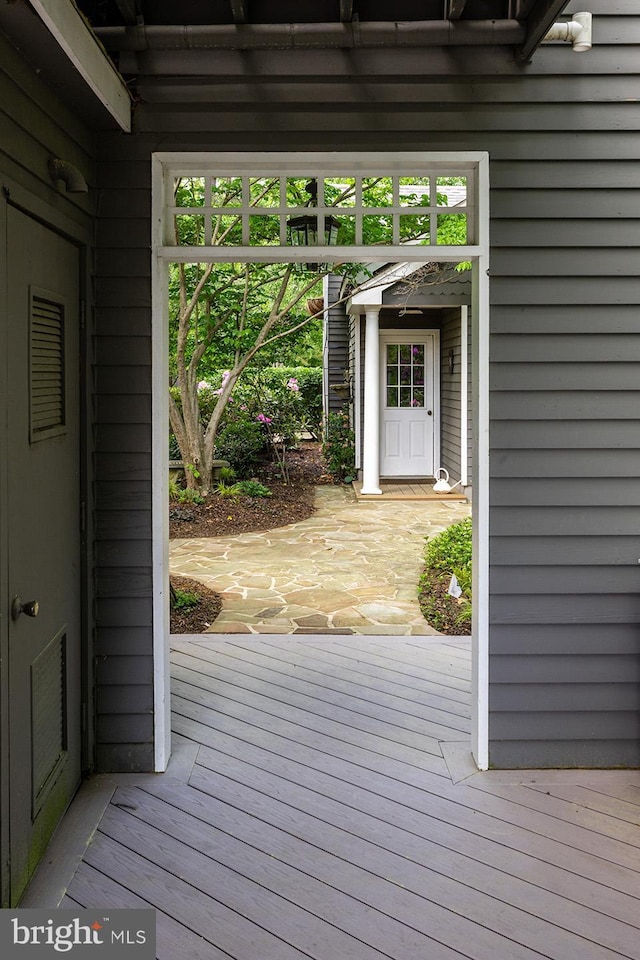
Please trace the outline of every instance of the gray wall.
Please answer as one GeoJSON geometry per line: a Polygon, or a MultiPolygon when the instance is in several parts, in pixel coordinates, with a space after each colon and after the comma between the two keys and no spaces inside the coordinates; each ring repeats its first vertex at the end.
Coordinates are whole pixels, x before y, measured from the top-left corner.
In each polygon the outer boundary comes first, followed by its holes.
{"type": "Polygon", "coordinates": [[[460,479],[463,446],[461,432],[462,427],[461,420],[461,334],[460,311],[455,309],[442,322],[440,338],[440,373],[441,395],[440,420],[441,424],[441,449],[440,464],[449,472],[452,482],[460,479]],[[454,362],[453,373],[449,369],[449,355],[453,351],[454,362]]]}
{"type": "MultiPolygon", "coordinates": [[[[0,902],[8,904],[8,837],[9,809],[8,742],[8,602],[17,586],[10,576],[12,549],[7,532],[7,470],[11,454],[7,444],[7,409],[16,399],[7,395],[7,332],[11,317],[7,315],[5,289],[7,249],[12,240],[6,231],[7,206],[12,204],[73,240],[79,246],[84,298],[88,303],[85,335],[82,339],[78,368],[66,374],[79,377],[83,408],[80,418],[84,441],[80,468],[82,491],[87,504],[87,522],[83,546],[82,570],[79,574],[82,608],[82,698],[86,708],[86,724],[83,734],[83,767],[88,770],[93,764],[93,682],[92,509],[91,491],[92,459],[90,430],[91,390],[86,371],[91,362],[90,329],[92,314],[87,264],[91,259],[95,174],[93,137],[87,129],[46,87],[0,32],[0,240],[0,761],[0,902]],[[53,187],[48,170],[48,160],[52,154],[70,161],[82,172],[90,187],[87,194],[66,194],[53,187]]],[[[44,475],[41,479],[41,497],[46,498],[51,485],[44,475]]]]}
{"type": "Polygon", "coordinates": [[[328,300],[325,321],[325,352],[323,360],[323,382],[325,401],[325,413],[339,412],[345,405],[344,399],[331,389],[331,384],[341,384],[345,382],[345,376],[349,371],[349,327],[344,305],[339,302],[342,277],[332,274],[327,277],[328,291],[328,300]]]}
{"type": "Polygon", "coordinates": [[[591,0],[585,5],[595,13],[593,51],[576,55],[565,45],[541,48],[530,66],[516,66],[509,51],[393,50],[232,52],[178,51],[143,54],[138,65],[140,97],[134,137],[106,136],[100,144],[101,213],[98,297],[98,378],[100,643],[109,657],[110,713],[103,716],[104,764],[147,764],[145,712],[151,675],[150,518],[150,407],[149,156],[153,150],[488,150],[491,160],[491,570],[490,759],[497,766],[636,764],[640,761],[640,572],[640,485],[637,316],[640,291],[637,245],[640,202],[637,174],[640,79],[637,68],[640,25],[636,4],[591,0]],[[269,75],[269,97],[256,102],[255,88],[269,75]],[[166,79],[144,77],[151,68],[166,79]]]}

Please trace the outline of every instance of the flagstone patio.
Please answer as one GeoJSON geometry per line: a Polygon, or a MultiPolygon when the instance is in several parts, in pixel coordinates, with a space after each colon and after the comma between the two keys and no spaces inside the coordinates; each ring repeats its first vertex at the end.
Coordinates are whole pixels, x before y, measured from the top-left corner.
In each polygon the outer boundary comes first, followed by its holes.
{"type": "Polygon", "coordinates": [[[462,502],[383,502],[357,501],[351,487],[321,486],[316,489],[316,513],[305,521],[275,529],[217,538],[171,540],[170,545],[170,573],[191,577],[222,594],[224,610],[206,632],[267,634],[322,633],[385,635],[430,635],[438,633],[423,620],[417,600],[417,584],[421,572],[424,537],[434,535],[470,514],[470,504],[462,502]]]}

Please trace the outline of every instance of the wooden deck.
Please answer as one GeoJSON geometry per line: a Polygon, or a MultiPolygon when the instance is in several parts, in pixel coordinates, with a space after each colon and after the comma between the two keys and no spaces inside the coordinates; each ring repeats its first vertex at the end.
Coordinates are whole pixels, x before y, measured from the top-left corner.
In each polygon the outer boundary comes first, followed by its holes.
{"type": "Polygon", "coordinates": [[[466,639],[246,637],[172,640],[175,756],[167,775],[97,778],[84,790],[103,791],[100,823],[87,847],[71,814],[55,842],[72,876],[67,886],[46,884],[46,867],[33,884],[24,906],[58,902],[63,906],[154,906],[157,910],[158,958],[188,960],[459,960],[605,960],[640,957],[640,773],[586,772],[473,773],[468,752],[470,664],[466,639]]]}
{"type": "Polygon", "coordinates": [[[358,500],[387,501],[385,500],[406,501],[467,501],[466,497],[459,487],[454,489],[449,493],[440,493],[434,492],[433,483],[424,483],[416,481],[380,481],[381,494],[362,494],[362,481],[353,481],[352,485],[358,500]]]}

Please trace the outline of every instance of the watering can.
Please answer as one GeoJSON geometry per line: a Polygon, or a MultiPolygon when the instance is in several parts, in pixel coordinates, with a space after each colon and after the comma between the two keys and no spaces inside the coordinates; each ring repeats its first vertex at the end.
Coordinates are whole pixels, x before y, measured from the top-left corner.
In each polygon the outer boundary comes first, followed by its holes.
{"type": "Polygon", "coordinates": [[[458,481],[452,485],[449,482],[450,475],[446,469],[441,467],[436,471],[435,475],[436,481],[433,487],[433,491],[439,493],[449,493],[454,487],[459,485],[462,481],[458,481]]]}

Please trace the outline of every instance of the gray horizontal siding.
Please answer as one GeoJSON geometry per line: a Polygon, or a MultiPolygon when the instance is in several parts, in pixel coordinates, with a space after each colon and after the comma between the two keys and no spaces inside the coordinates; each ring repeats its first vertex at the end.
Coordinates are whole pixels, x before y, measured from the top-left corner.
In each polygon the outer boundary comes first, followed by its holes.
{"type": "Polygon", "coordinates": [[[335,413],[344,408],[344,402],[335,391],[331,389],[332,385],[345,383],[345,375],[348,375],[349,367],[348,351],[349,347],[349,323],[344,304],[339,303],[342,277],[337,275],[330,275],[328,279],[328,303],[326,304],[325,333],[326,354],[324,360],[325,407],[326,413],[335,413]]]}
{"type": "Polygon", "coordinates": [[[101,214],[98,231],[100,250],[96,260],[96,470],[97,644],[101,654],[98,664],[97,758],[100,769],[123,770],[153,769],[153,704],[151,513],[151,334],[149,322],[150,290],[150,166],[149,162],[100,164],[101,214]]]}
{"type": "MultiPolygon", "coordinates": [[[[578,57],[565,45],[544,46],[524,68],[514,63],[509,51],[465,51],[452,77],[452,51],[383,50],[231,52],[173,51],[142,54],[133,71],[142,94],[133,138],[105,134],[100,144],[103,196],[99,296],[98,440],[105,484],[120,484],[124,500],[142,505],[148,480],[148,406],[135,403],[127,423],[127,397],[149,398],[149,345],[133,341],[150,335],[150,296],[147,227],[150,209],[147,175],[152,150],[274,150],[293,150],[485,150],[490,154],[492,267],[491,274],[491,614],[490,723],[492,764],[516,766],[637,763],[637,714],[628,707],[637,683],[639,605],[633,565],[640,555],[640,515],[634,503],[640,460],[638,453],[637,323],[640,283],[634,250],[640,228],[640,198],[636,168],[640,147],[637,4],[593,1],[595,49],[578,57]],[[107,452],[122,429],[127,447],[136,436],[143,449],[120,451],[113,466],[107,452]],[[557,708],[573,687],[580,683],[581,697],[568,712],[557,708]],[[521,717],[513,724],[515,690],[522,691],[521,717]],[[614,667],[608,680],[602,680],[603,650],[614,667]],[[583,708],[592,685],[598,716],[583,708]],[[133,345],[131,353],[108,341],[122,338],[133,345]],[[269,98],[254,93],[269,76],[269,98]],[[567,670],[552,669],[557,659],[566,660],[567,670]]],[[[139,549],[151,534],[148,510],[114,510],[118,487],[103,492],[99,528],[110,559],[122,544],[123,566],[148,571],[148,557],[139,549]],[[135,536],[127,540],[125,521],[134,519],[135,536]],[[127,542],[137,560],[127,562],[127,542]]],[[[143,649],[143,598],[103,597],[102,639],[115,658],[111,682],[132,683],[125,669],[126,637],[143,649]]],[[[120,744],[104,745],[101,757],[123,757],[120,744]]],[[[140,754],[128,745],[127,762],[134,766],[140,754]]],[[[111,699],[113,715],[127,712],[111,699]]]]}
{"type": "Polygon", "coordinates": [[[459,479],[461,475],[462,443],[461,430],[461,396],[460,392],[461,382],[461,331],[459,311],[443,319],[440,336],[440,389],[441,449],[440,464],[449,472],[452,482],[459,479]],[[454,372],[449,372],[449,355],[451,350],[454,355],[454,372]]]}

